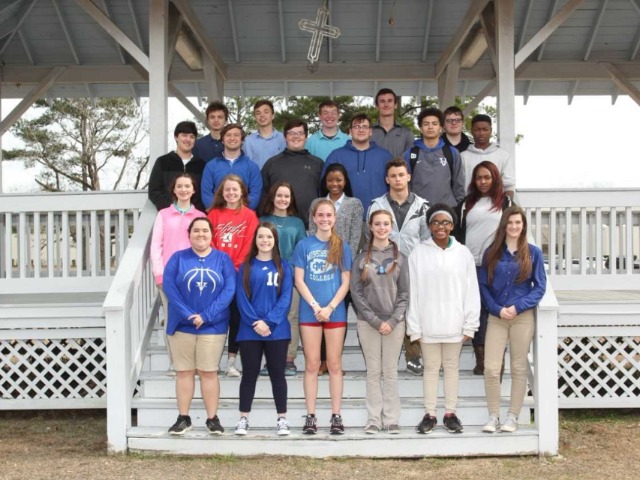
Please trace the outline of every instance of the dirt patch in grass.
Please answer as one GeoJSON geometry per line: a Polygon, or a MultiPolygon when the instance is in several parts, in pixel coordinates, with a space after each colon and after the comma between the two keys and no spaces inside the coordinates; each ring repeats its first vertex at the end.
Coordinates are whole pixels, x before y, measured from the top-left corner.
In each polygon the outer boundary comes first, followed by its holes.
{"type": "Polygon", "coordinates": [[[461,479],[481,478],[502,479],[636,479],[640,470],[640,410],[600,410],[595,411],[565,411],[561,413],[560,436],[560,456],[553,458],[524,457],[429,459],[410,460],[310,459],[291,457],[266,457],[244,458],[229,456],[203,457],[181,457],[133,454],[109,456],[106,452],[106,419],[103,411],[0,412],[0,479],[108,479],[117,478],[179,480],[208,478],[273,480],[277,479],[316,480],[349,478],[371,480],[448,478],[461,479]]]}

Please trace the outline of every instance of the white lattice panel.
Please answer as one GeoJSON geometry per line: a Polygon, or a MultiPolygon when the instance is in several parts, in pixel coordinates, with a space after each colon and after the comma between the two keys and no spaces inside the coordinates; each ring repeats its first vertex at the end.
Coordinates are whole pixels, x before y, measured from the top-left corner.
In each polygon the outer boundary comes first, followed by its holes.
{"type": "Polygon", "coordinates": [[[38,339],[0,340],[0,367],[2,375],[0,381],[0,398],[5,399],[92,399],[101,398],[106,395],[106,342],[104,338],[68,338],[64,339],[38,339]]]}
{"type": "Polygon", "coordinates": [[[558,342],[558,361],[559,371],[558,392],[561,406],[603,408],[603,401],[609,400],[609,406],[621,406],[638,407],[640,396],[640,336],[595,336],[591,337],[569,336],[558,342]]]}

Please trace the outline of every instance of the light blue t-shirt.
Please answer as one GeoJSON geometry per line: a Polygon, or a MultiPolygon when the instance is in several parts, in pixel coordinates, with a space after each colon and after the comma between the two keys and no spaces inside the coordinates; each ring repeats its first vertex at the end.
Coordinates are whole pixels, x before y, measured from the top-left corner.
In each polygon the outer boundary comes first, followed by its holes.
{"type": "Polygon", "coordinates": [[[262,169],[262,167],[268,159],[282,152],[286,147],[286,142],[283,134],[275,129],[270,137],[265,138],[259,135],[257,131],[246,136],[243,145],[243,152],[262,169]]]}
{"type": "Polygon", "coordinates": [[[305,147],[309,152],[325,161],[331,152],[336,149],[344,146],[351,137],[339,130],[337,134],[333,137],[328,137],[323,134],[321,130],[319,130],[308,138],[306,142],[305,147]]]}
{"type": "MultiPolygon", "coordinates": [[[[343,271],[350,271],[352,264],[352,260],[348,244],[343,241],[343,253],[342,270],[338,265],[330,264],[327,269],[326,260],[328,252],[328,242],[321,241],[315,235],[306,238],[298,243],[290,260],[291,264],[304,270],[304,279],[305,283],[320,306],[324,307],[329,304],[342,284],[341,275],[343,271]]],[[[301,297],[299,311],[299,323],[318,323],[314,316],[312,307],[301,297]]],[[[342,300],[330,317],[330,322],[347,322],[347,315],[344,300],[342,300]]]]}

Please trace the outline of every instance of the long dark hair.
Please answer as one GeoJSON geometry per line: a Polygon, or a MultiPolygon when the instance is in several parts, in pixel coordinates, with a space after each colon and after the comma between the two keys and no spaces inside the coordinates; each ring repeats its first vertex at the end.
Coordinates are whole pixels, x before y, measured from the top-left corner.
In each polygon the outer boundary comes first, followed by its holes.
{"type": "Polygon", "coordinates": [[[296,216],[298,213],[297,205],[293,189],[290,183],[285,181],[281,181],[272,185],[269,190],[267,195],[263,199],[259,210],[261,216],[272,215],[275,209],[274,204],[275,198],[277,191],[280,187],[285,187],[289,189],[290,193],[290,204],[286,211],[287,216],[296,216]]]}
{"type": "Polygon", "coordinates": [[[176,202],[178,199],[174,192],[178,179],[182,178],[186,178],[190,179],[193,187],[194,195],[197,191],[196,182],[194,178],[191,174],[187,173],[178,173],[173,179],[169,186],[169,192],[174,202],[176,202]]]}
{"type": "MultiPolygon", "coordinates": [[[[270,222],[261,222],[258,226],[254,234],[253,241],[251,245],[251,249],[249,253],[246,257],[243,263],[243,286],[248,299],[251,300],[250,274],[251,266],[251,261],[258,255],[257,238],[260,228],[267,228],[272,234],[274,238],[274,245],[272,251],[272,259],[276,267],[278,274],[278,278],[282,279],[283,270],[280,251],[278,245],[278,235],[276,226],[270,222]]],[[[277,285],[277,293],[280,295],[282,280],[280,280],[277,285]]]]}
{"type": "Polygon", "coordinates": [[[504,210],[492,244],[488,247],[485,261],[488,274],[489,283],[493,284],[493,277],[495,269],[502,255],[506,239],[506,229],[509,218],[514,215],[520,215],[523,223],[523,228],[517,242],[516,260],[519,266],[520,271],[516,281],[518,284],[524,282],[531,275],[532,267],[530,251],[529,252],[527,237],[527,220],[524,210],[518,206],[514,205],[504,210]]]}
{"type": "Polygon", "coordinates": [[[329,192],[326,183],[327,178],[328,174],[332,172],[337,171],[342,173],[345,179],[344,194],[348,197],[353,197],[351,183],[346,169],[342,164],[332,163],[327,166],[324,174],[322,177],[320,184],[320,197],[326,197],[329,192]]]}
{"type": "MultiPolygon", "coordinates": [[[[369,264],[371,256],[374,238],[373,232],[371,232],[369,241],[365,257],[365,263],[361,273],[360,280],[364,285],[367,281],[368,275],[368,271],[367,267],[369,264]]],[[[380,215],[387,215],[392,223],[393,221],[392,215],[388,210],[380,209],[371,213],[368,222],[369,229],[371,227],[375,216],[380,215]]],[[[396,243],[389,239],[389,243],[393,246],[394,252],[394,260],[393,264],[387,273],[393,272],[397,265],[398,251],[398,247],[396,243]]]]}
{"type": "Polygon", "coordinates": [[[492,182],[491,187],[488,193],[488,197],[490,197],[492,205],[491,211],[500,211],[502,208],[504,196],[504,188],[501,175],[496,165],[492,162],[484,160],[475,166],[472,173],[472,179],[468,187],[468,194],[465,207],[467,211],[471,210],[478,200],[482,197],[482,193],[478,190],[475,179],[478,169],[483,168],[488,169],[492,177],[492,182]]]}

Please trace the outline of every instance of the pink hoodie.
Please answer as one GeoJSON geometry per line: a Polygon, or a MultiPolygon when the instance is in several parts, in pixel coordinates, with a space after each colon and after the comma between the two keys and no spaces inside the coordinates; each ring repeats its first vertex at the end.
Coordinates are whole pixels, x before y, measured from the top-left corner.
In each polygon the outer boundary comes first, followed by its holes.
{"type": "Polygon", "coordinates": [[[159,211],[154,224],[150,249],[150,254],[153,273],[155,278],[156,284],[162,284],[164,268],[172,254],[179,250],[182,250],[190,247],[188,231],[188,226],[195,218],[206,217],[204,213],[198,210],[192,205],[187,212],[182,213],[173,205],[159,211]]]}

